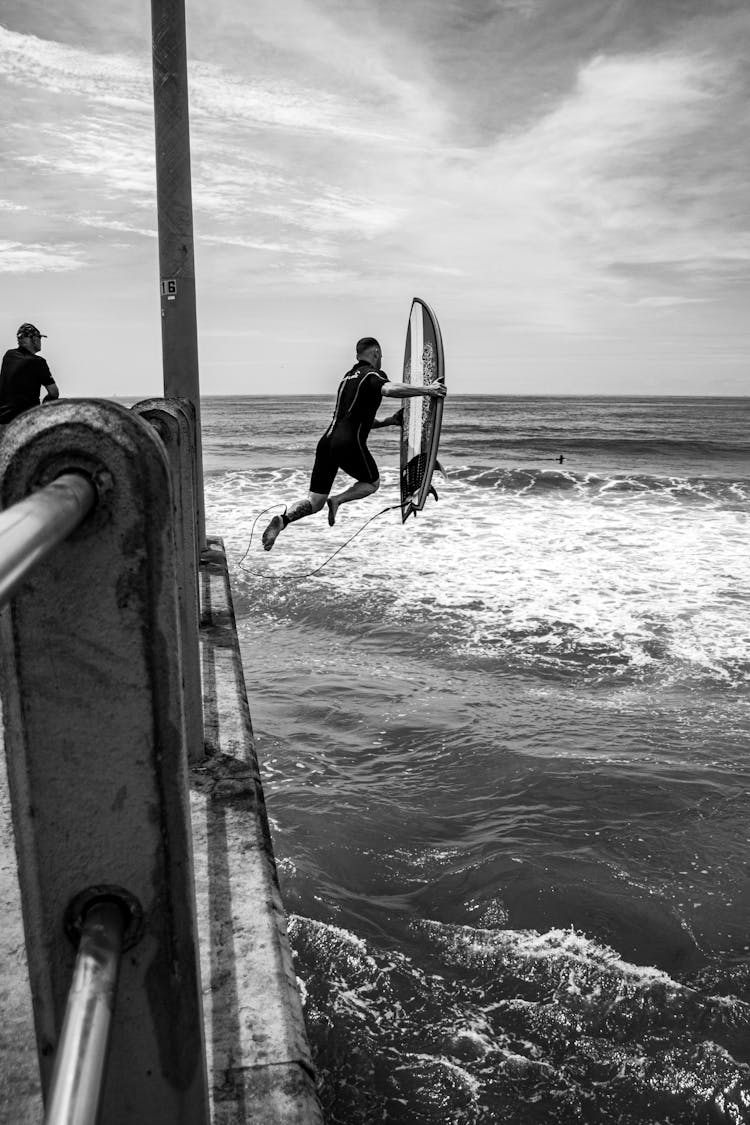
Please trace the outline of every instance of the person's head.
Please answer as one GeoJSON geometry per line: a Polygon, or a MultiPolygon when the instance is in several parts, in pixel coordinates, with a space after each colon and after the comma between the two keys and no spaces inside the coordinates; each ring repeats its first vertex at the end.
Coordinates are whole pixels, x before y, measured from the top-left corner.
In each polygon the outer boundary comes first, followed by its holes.
{"type": "Polygon", "coordinates": [[[379,369],[382,358],[382,350],[377,340],[372,337],[365,337],[358,341],[356,347],[357,360],[365,360],[371,363],[379,369]]]}
{"type": "Polygon", "coordinates": [[[47,338],[33,324],[26,322],[19,327],[17,331],[17,337],[19,345],[31,351],[36,352],[41,351],[41,342],[42,338],[47,338]]]}

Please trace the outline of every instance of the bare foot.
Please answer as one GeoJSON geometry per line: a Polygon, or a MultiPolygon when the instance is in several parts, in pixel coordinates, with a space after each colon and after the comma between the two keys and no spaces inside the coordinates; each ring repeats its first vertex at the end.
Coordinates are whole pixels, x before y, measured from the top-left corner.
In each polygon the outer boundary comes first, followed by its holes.
{"type": "Polygon", "coordinates": [[[328,522],[329,526],[334,526],[339,503],[331,498],[326,501],[328,509],[328,522]]]}
{"type": "Polygon", "coordinates": [[[272,519],[262,535],[262,543],[265,550],[270,551],[284,526],[282,517],[276,514],[272,519]]]}

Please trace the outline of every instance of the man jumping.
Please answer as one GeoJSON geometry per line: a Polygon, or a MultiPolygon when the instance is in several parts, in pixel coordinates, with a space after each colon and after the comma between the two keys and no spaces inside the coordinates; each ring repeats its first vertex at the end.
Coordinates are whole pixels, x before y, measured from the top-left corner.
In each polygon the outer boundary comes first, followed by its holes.
{"type": "Polygon", "coordinates": [[[421,396],[444,397],[447,389],[441,382],[422,386],[390,382],[380,367],[382,353],[379,343],[371,336],[358,341],[356,348],[357,362],[341,381],[331,424],[318,442],[307,499],[296,500],[282,515],[275,515],[261,537],[265,551],[271,550],[278,536],[289,524],[328,507],[328,524],[334,526],[339,505],[374,494],[380,484],[377,466],[367,446],[367,438],[371,429],[401,424],[402,411],[380,421],[374,419],[383,397],[402,398],[421,396]],[[329,495],[339,468],[355,479],[355,483],[335,496],[329,495]]]}

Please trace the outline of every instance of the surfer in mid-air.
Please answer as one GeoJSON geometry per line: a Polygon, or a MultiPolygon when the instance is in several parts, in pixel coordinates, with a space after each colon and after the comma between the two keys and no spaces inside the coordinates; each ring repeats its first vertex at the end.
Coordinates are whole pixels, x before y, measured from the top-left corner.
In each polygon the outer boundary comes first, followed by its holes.
{"type": "Polygon", "coordinates": [[[378,340],[366,336],[356,344],[357,362],[340,382],[332,421],[318,443],[307,498],[292,503],[283,514],[274,516],[263,533],[262,542],[265,550],[270,551],[279,535],[288,525],[319,511],[327,504],[329,525],[334,526],[338,509],[341,504],[361,499],[375,492],[380,487],[378,468],[367,446],[367,438],[371,429],[401,424],[402,411],[377,422],[375,416],[383,397],[402,398],[421,396],[445,397],[446,391],[444,384],[416,385],[391,382],[381,369],[382,353],[378,340]],[[330,493],[339,468],[354,479],[355,483],[333,497],[330,493]]]}

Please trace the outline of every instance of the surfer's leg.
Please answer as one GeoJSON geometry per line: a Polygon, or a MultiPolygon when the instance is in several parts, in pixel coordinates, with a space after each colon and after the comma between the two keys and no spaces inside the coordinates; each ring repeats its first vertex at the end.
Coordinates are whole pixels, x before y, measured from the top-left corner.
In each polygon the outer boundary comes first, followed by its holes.
{"type": "Polygon", "coordinates": [[[270,551],[282,530],[290,523],[295,522],[322,509],[330,492],[338,469],[338,465],[331,453],[329,438],[325,434],[318,443],[310,481],[308,498],[296,501],[286,509],[283,515],[276,516],[271,520],[262,537],[263,546],[266,551],[270,551]]]}
{"type": "Polygon", "coordinates": [[[350,476],[354,478],[355,483],[341,493],[328,497],[328,524],[334,526],[338,508],[341,504],[361,499],[376,492],[380,484],[378,467],[366,444],[360,439],[359,430],[338,451],[340,467],[350,476]]]}
{"type": "Polygon", "coordinates": [[[286,513],[286,523],[291,523],[310,515],[320,511],[326,502],[327,494],[323,493],[317,493],[311,491],[308,495],[307,499],[298,501],[289,508],[286,513]]]}
{"type": "Polygon", "coordinates": [[[270,551],[282,530],[290,523],[297,521],[321,510],[326,501],[326,495],[310,492],[307,499],[295,501],[282,515],[274,516],[264,532],[262,538],[263,547],[266,551],[270,551]]]}
{"type": "Polygon", "coordinates": [[[327,501],[328,511],[328,522],[330,526],[334,525],[338,508],[341,504],[361,499],[374,493],[379,487],[379,478],[373,482],[357,481],[347,489],[335,496],[330,496],[327,501]]]}

